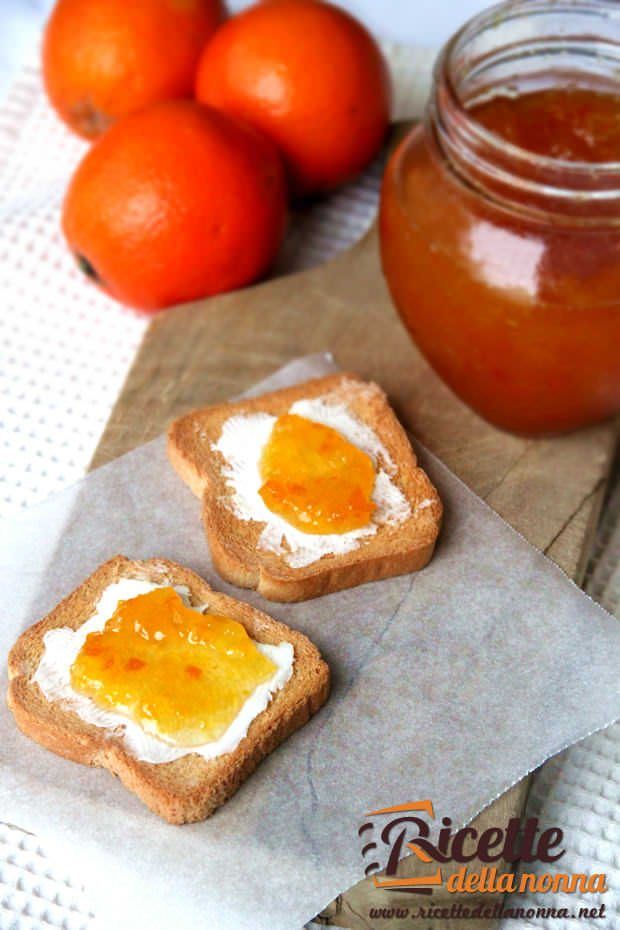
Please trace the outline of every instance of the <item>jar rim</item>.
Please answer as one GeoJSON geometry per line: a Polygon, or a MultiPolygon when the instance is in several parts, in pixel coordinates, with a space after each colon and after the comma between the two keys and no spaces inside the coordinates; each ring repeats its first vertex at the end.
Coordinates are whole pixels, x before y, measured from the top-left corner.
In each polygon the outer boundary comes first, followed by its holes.
{"type": "MultiPolygon", "coordinates": [[[[620,160],[608,161],[585,161],[564,159],[537,153],[511,142],[482,124],[472,116],[460,94],[454,66],[457,57],[466,45],[486,30],[524,18],[553,14],[582,14],[592,17],[602,23],[611,19],[616,21],[620,31],[620,3],[616,0],[503,0],[469,19],[448,41],[442,49],[435,65],[434,74],[435,89],[440,83],[452,106],[462,121],[467,122],[467,135],[476,142],[508,157],[518,164],[537,170],[562,173],[574,177],[578,188],[580,178],[591,179],[593,175],[618,181],[618,189],[615,195],[620,191],[620,160]]],[[[618,61],[620,68],[620,41],[615,43],[603,36],[597,36],[597,41],[602,41],[617,47],[618,61]]],[[[584,45],[592,41],[594,37],[588,36],[583,38],[584,45]]],[[[571,188],[570,193],[574,196],[575,190],[571,188]]]]}

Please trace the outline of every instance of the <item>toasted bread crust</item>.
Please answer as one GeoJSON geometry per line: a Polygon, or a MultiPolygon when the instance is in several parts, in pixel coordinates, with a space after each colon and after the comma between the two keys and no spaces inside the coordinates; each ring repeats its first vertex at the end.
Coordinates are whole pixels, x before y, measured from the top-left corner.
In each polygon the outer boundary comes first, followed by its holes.
{"type": "Polygon", "coordinates": [[[365,382],[351,374],[339,374],[313,380],[300,385],[239,402],[211,406],[191,412],[171,423],[168,435],[168,456],[173,467],[195,495],[202,499],[202,517],[214,564],[221,576],[239,587],[256,589],[265,598],[275,601],[300,601],[364,583],[419,570],[431,559],[441,523],[442,505],[436,490],[418,463],[406,434],[390,407],[384,394],[376,384],[365,382]],[[308,566],[292,568],[281,555],[259,549],[258,542],[264,524],[237,518],[229,505],[231,493],[222,474],[224,459],[214,448],[224,423],[230,416],[266,412],[277,416],[287,412],[295,401],[329,395],[346,404],[352,412],[373,429],[396,464],[397,472],[393,478],[410,503],[413,515],[403,523],[393,526],[383,525],[374,536],[361,540],[359,546],[344,554],[324,556],[308,566]]]}
{"type": "Polygon", "coordinates": [[[244,603],[213,591],[207,583],[189,569],[163,559],[136,561],[117,556],[101,566],[45,618],[24,632],[9,654],[8,704],[21,731],[51,751],[79,763],[106,768],[115,775],[152,810],[171,823],[178,824],[203,820],[209,816],[233,794],[267,754],[308,721],[327,699],[329,692],[329,670],[316,648],[305,636],[244,603]],[[104,589],[121,577],[143,578],[153,582],[187,585],[194,604],[209,603],[215,609],[241,622],[255,640],[268,643],[291,642],[295,653],[293,673],[287,684],[275,694],[267,708],[252,721],[247,735],[233,751],[210,761],[194,753],[169,763],[155,764],[142,762],[126,750],[121,739],[107,730],[86,723],[75,713],[47,700],[32,678],[42,657],[44,633],[58,627],[78,628],[92,613],[104,589]]]}

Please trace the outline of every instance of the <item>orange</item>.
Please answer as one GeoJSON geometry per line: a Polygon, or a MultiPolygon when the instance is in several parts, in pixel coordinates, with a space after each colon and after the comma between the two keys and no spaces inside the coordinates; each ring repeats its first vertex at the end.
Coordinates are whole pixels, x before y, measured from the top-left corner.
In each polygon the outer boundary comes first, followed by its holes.
{"type": "Polygon", "coordinates": [[[282,150],[295,192],[299,194],[326,192],[353,178],[378,153],[388,125],[390,110],[390,86],[388,72],[378,46],[363,26],[347,13],[330,4],[311,0],[280,0],[253,6],[225,23],[206,46],[197,72],[196,95],[199,100],[247,119],[270,136],[282,150]]]}
{"type": "Polygon", "coordinates": [[[63,207],[63,232],[81,268],[112,296],[129,305],[150,311],[245,285],[269,270],[286,228],[286,183],[280,158],[274,145],[251,127],[227,115],[189,100],[158,103],[120,120],[89,149],[71,181],[63,207]]]}
{"type": "Polygon", "coordinates": [[[43,49],[43,72],[45,88],[53,107],[72,130],[86,138],[94,138],[118,118],[151,103],[166,99],[192,96],[196,66],[205,41],[212,35],[222,19],[221,0],[58,0],[46,28],[43,49]]]}

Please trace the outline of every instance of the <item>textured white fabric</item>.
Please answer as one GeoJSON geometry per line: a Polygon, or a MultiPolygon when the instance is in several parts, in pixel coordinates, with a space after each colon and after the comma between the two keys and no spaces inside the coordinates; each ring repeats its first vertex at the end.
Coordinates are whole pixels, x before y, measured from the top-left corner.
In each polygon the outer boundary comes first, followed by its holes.
{"type": "Polygon", "coordinates": [[[62,239],[59,227],[60,207],[68,179],[86,146],[67,132],[50,111],[42,94],[38,68],[26,67],[0,113],[0,303],[1,353],[0,366],[2,469],[0,511],[37,502],[82,476],[135,352],[145,326],[144,319],[117,304],[84,281],[62,239]]]}
{"type": "Polygon", "coordinates": [[[0,929],[5,930],[42,930],[43,926],[62,930],[85,930],[92,927],[92,918],[85,893],[79,884],[74,883],[59,864],[47,856],[41,843],[37,838],[14,827],[0,824],[0,929]]]}
{"type": "MultiPolygon", "coordinates": [[[[565,856],[547,871],[606,873],[609,891],[599,897],[590,894],[587,901],[576,895],[526,895],[512,901],[515,906],[568,908],[569,913],[577,913],[580,907],[595,907],[604,902],[607,918],[575,921],[541,917],[522,924],[522,930],[566,930],[577,926],[593,930],[620,930],[620,724],[616,724],[570,748],[544,765],[534,776],[526,814],[539,817],[541,829],[552,826],[560,827],[564,833],[565,856]]],[[[620,466],[612,479],[612,491],[605,505],[604,514],[585,584],[586,591],[620,619],[620,466]]],[[[515,930],[515,920],[505,920],[500,930],[515,930]]]]}
{"type": "MultiPolygon", "coordinates": [[[[590,908],[605,904],[607,918],[574,920],[543,917],[524,922],[523,926],[545,930],[567,930],[571,927],[612,930],[620,929],[620,726],[616,725],[593,736],[546,763],[535,777],[528,805],[528,814],[539,818],[541,830],[558,825],[564,832],[565,855],[556,863],[543,868],[548,873],[605,873],[608,892],[599,895],[535,894],[511,898],[510,907],[566,908],[570,914],[578,914],[580,908],[590,908]]],[[[505,920],[502,929],[514,928],[515,920],[505,920]]],[[[541,870],[527,866],[528,872],[541,870]]]]}

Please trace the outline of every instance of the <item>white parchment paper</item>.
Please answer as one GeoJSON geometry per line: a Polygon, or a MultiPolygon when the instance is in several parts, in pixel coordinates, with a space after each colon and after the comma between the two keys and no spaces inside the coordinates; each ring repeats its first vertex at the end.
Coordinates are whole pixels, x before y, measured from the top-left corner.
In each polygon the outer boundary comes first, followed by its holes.
{"type": "MultiPolygon", "coordinates": [[[[311,722],[271,755],[231,801],[205,823],[175,828],[160,821],[105,771],[90,770],[53,756],[19,734],[3,702],[0,711],[0,818],[44,835],[83,874],[101,926],[138,929],[297,930],[335,896],[364,876],[356,831],[366,811],[419,798],[431,798],[440,813],[462,823],[551,754],[620,717],[619,661],[620,625],[579,591],[560,571],[522,539],[431,455],[420,455],[445,503],[445,524],[434,560],[422,573],[369,585],[297,605],[273,605],[247,591],[240,595],[309,635],[320,648],[332,669],[333,689],[329,703],[311,722]]],[[[2,687],[6,688],[5,656],[17,635],[84,579],[100,562],[119,552],[134,558],[162,556],[188,564],[216,587],[240,596],[215,575],[201,529],[198,503],[167,465],[163,439],[159,439],[98,470],[80,484],[3,528],[0,576],[2,687]]],[[[322,355],[293,363],[260,387],[265,390],[332,370],[332,363],[322,355]]]]}

